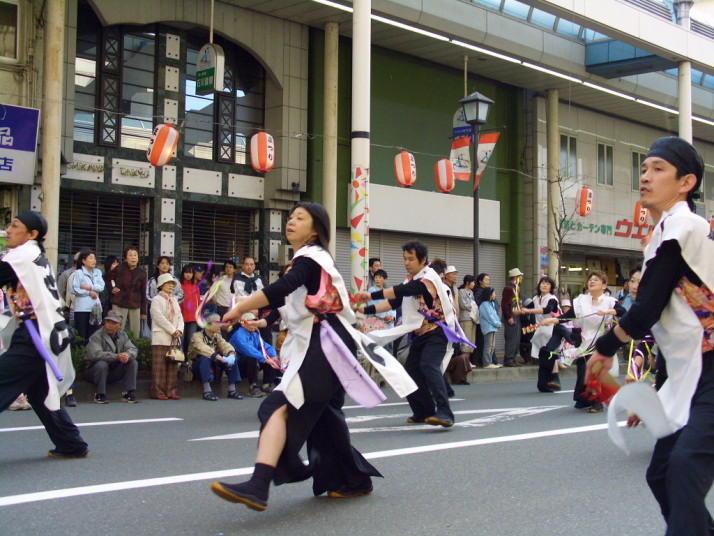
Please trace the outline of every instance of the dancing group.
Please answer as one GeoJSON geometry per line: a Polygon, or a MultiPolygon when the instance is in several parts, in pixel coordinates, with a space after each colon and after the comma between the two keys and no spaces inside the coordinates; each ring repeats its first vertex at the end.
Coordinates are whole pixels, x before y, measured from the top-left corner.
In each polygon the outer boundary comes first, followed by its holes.
{"type": "MultiPolygon", "coordinates": [[[[222,317],[225,322],[239,322],[244,313],[267,306],[278,310],[289,331],[281,349],[291,357],[280,384],[262,403],[258,412],[261,428],[254,471],[250,480],[239,483],[214,482],[210,488],[220,497],[261,511],[267,508],[270,486],[313,478],[313,492],[336,498],[356,497],[373,491],[372,478],[381,475],[352,445],[342,409],[346,394],[365,407],[374,407],[386,398],[357,360],[364,357],[412,408],[411,422],[447,427],[454,425],[443,375],[459,331],[450,297],[436,272],[428,267],[428,249],[417,241],[403,245],[404,266],[409,275],[405,283],[371,293],[359,293],[351,298],[329,252],[329,221],[325,209],[316,203],[299,203],[291,210],[285,234],[296,253],[282,278],[239,302],[222,317]],[[351,300],[359,311],[368,314],[401,307],[402,322],[395,327],[365,334],[354,328],[356,319],[351,300]],[[382,346],[408,333],[412,342],[404,369],[382,346]],[[299,453],[306,444],[308,461],[305,465],[299,453]],[[365,305],[369,300],[385,300],[374,305],[365,305]]],[[[714,293],[714,238],[706,221],[692,213],[693,201],[702,183],[703,161],[692,145],[679,138],[662,138],[653,144],[641,170],[641,200],[657,222],[646,252],[637,298],[626,313],[602,293],[607,282],[604,274],[592,273],[587,281],[588,292],[574,301],[569,312],[561,311],[550,281],[541,280],[539,298],[529,312],[542,316],[533,346],[539,361],[539,389],[548,391],[559,382],[553,354],[565,339],[576,349],[578,379],[576,405],[596,412],[601,408],[588,397],[584,385],[596,384],[611,368],[618,347],[652,333],[666,362],[668,376],[658,393],[673,432],[658,439],[646,478],[667,522],[667,535],[711,535],[714,525],[704,501],[714,478],[714,293]],[[610,316],[619,316],[618,325],[603,334],[603,327],[610,316]]],[[[89,451],[67,413],[59,407],[59,397],[73,381],[67,334],[51,269],[41,246],[48,225],[40,215],[26,210],[13,219],[7,230],[8,251],[0,263],[0,283],[6,291],[12,312],[9,321],[17,324],[6,352],[0,356],[0,412],[24,391],[55,445],[51,457],[84,457],[89,451]],[[33,322],[39,326],[40,346],[30,334],[33,322]]],[[[635,426],[639,419],[633,415],[628,422],[635,426]]]]}

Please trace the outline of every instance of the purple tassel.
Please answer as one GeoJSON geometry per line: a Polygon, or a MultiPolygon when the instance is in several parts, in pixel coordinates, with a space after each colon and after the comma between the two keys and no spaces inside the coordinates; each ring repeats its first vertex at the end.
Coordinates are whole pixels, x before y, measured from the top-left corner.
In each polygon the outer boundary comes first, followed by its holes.
{"type": "Polygon", "coordinates": [[[386,397],[360,364],[346,345],[326,320],[322,320],[320,332],[321,345],[328,362],[348,395],[359,404],[364,407],[370,408],[378,405],[386,399],[386,397]]]}
{"type": "Polygon", "coordinates": [[[443,321],[439,321],[431,317],[420,310],[420,314],[425,317],[428,321],[432,322],[441,327],[446,337],[448,342],[452,343],[456,343],[463,344],[469,346],[474,349],[477,349],[476,345],[471,342],[463,335],[458,333],[447,326],[443,321]]]}

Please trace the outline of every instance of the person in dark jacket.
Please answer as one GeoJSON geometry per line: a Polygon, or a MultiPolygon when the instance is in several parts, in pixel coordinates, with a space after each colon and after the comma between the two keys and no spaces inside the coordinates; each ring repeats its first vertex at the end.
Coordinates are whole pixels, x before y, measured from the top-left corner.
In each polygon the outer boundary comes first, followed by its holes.
{"type": "Polygon", "coordinates": [[[147,280],[145,271],[139,267],[139,253],[137,247],[129,247],[124,250],[124,261],[110,275],[110,279],[114,281],[114,286],[111,291],[112,295],[111,300],[113,307],[123,318],[121,328],[130,330],[137,336],[140,332],[140,319],[146,319],[146,296],[145,291],[147,280]]]}

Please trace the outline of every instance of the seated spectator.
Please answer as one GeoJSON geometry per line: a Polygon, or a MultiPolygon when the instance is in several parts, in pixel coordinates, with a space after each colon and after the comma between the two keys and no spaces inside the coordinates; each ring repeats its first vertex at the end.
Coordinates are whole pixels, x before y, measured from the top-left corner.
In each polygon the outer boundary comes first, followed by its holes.
{"type": "Polygon", "coordinates": [[[106,396],[106,385],[120,381],[123,383],[124,389],[121,396],[122,401],[133,404],[137,402],[135,394],[138,365],[137,359],[138,351],[136,347],[130,340],[125,331],[121,329],[122,317],[115,310],[108,312],[104,320],[103,327],[90,336],[86,349],[85,360],[87,367],[85,371],[85,378],[96,386],[95,403],[102,404],[108,403],[106,396]]]}
{"type": "Polygon", "coordinates": [[[280,367],[279,362],[276,358],[277,353],[273,347],[262,339],[258,331],[258,318],[254,313],[248,312],[241,317],[241,325],[234,332],[230,340],[231,345],[235,348],[238,358],[239,373],[249,381],[249,396],[256,398],[261,397],[273,390],[277,373],[280,367]],[[258,386],[258,372],[260,368],[263,372],[263,381],[262,388],[258,386]]]}
{"type": "Polygon", "coordinates": [[[219,381],[224,371],[228,377],[228,398],[239,400],[243,398],[236,390],[236,383],[240,380],[234,347],[223,339],[221,332],[220,316],[214,313],[208,315],[206,327],[193,335],[189,344],[188,358],[193,359],[193,369],[195,377],[199,378],[203,385],[203,399],[209,401],[215,401],[219,399],[212,390],[209,382],[213,380],[219,381]]]}
{"type": "Polygon", "coordinates": [[[158,277],[157,284],[158,292],[151,302],[150,312],[152,319],[151,344],[151,365],[152,379],[150,391],[150,396],[155,399],[164,400],[170,399],[175,400],[181,399],[177,391],[177,375],[178,363],[166,357],[172,346],[180,345],[180,340],[184,332],[184,321],[181,311],[181,307],[174,295],[175,280],[171,274],[165,273],[158,277]]]}

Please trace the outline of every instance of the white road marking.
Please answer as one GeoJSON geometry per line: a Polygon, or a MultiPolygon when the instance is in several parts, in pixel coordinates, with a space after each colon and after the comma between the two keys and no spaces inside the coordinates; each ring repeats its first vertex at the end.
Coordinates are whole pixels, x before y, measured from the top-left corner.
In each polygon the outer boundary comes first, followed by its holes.
{"type": "MultiPolygon", "coordinates": [[[[139,419],[129,420],[109,421],[80,423],[74,423],[79,427],[104,426],[126,424],[136,424],[161,422],[182,421],[182,418],[174,418],[139,419]]],[[[0,428],[0,432],[9,432],[35,430],[44,430],[44,426],[29,426],[27,427],[0,428]]]]}
{"type": "MultiPolygon", "coordinates": [[[[246,475],[252,473],[254,467],[246,467],[233,469],[171,476],[68,488],[0,497],[0,506],[8,506],[42,501],[117,491],[191,482],[246,475]]],[[[376,459],[469,447],[559,436],[602,430],[607,428],[607,423],[593,425],[520,434],[436,444],[403,448],[366,453],[364,458],[371,459],[376,459]]]]}
{"type": "MultiPolygon", "coordinates": [[[[408,405],[408,402],[404,402],[384,403],[378,405],[377,407],[399,406],[403,406],[408,405]]],[[[348,406],[343,406],[342,410],[349,409],[366,409],[362,406],[358,405],[350,405],[348,406]]],[[[463,401],[466,399],[458,398],[451,398],[448,402],[454,402],[463,401]]]]}
{"type": "MultiPolygon", "coordinates": [[[[358,423],[390,418],[405,418],[410,416],[410,413],[405,413],[401,414],[380,414],[346,417],[346,422],[351,423],[358,423]]],[[[457,415],[492,413],[517,410],[523,408],[499,408],[497,409],[461,410],[452,412],[457,415]]],[[[558,406],[562,408],[567,406],[558,406]]]]}
{"type": "MultiPolygon", "coordinates": [[[[523,417],[566,407],[567,406],[539,406],[537,407],[493,409],[487,410],[465,410],[454,412],[458,414],[469,414],[494,413],[494,415],[455,423],[454,427],[480,427],[499,422],[504,422],[523,417]]],[[[426,424],[410,424],[401,426],[389,426],[362,428],[350,428],[350,434],[407,431],[425,429],[434,429],[434,427],[426,424]]],[[[254,439],[259,437],[259,430],[191,439],[187,441],[203,441],[245,439],[254,439]]],[[[345,419],[349,422],[362,422],[382,418],[406,417],[410,414],[396,414],[352,417],[345,419]]]]}
{"type": "Polygon", "coordinates": [[[561,390],[559,391],[555,391],[556,394],[565,394],[572,393],[575,391],[573,390],[561,390]]]}

